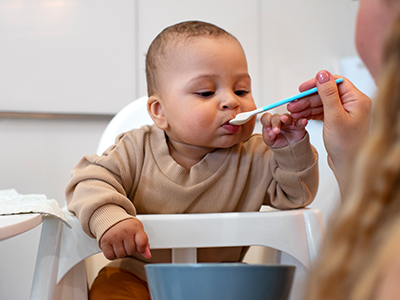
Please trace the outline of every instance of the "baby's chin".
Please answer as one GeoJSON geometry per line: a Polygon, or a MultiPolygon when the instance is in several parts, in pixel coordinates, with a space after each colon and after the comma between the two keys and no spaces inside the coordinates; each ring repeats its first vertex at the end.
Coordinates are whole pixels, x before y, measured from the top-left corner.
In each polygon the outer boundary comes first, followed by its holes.
{"type": "Polygon", "coordinates": [[[244,142],[249,139],[252,134],[252,131],[248,132],[250,133],[243,134],[245,133],[240,134],[240,136],[236,136],[236,138],[234,139],[228,139],[218,148],[230,148],[234,146],[243,142],[244,142]]]}

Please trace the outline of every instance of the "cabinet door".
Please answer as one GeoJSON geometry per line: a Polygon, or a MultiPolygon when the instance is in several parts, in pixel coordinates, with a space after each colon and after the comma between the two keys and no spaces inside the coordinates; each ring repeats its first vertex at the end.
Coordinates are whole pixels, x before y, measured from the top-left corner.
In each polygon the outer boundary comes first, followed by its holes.
{"type": "Polygon", "coordinates": [[[26,0],[15,1],[11,0],[0,1],[0,110],[10,111],[84,113],[115,113],[135,98],[135,58],[135,2],[130,0],[108,1],[86,1],[72,0],[68,1],[26,0]]]}
{"type": "Polygon", "coordinates": [[[249,71],[253,81],[253,91],[255,99],[257,98],[257,81],[259,70],[259,51],[258,46],[259,41],[257,0],[204,0],[200,1],[188,0],[184,1],[178,0],[139,0],[139,4],[138,8],[139,12],[138,19],[139,28],[140,84],[140,93],[146,95],[145,64],[145,55],[150,44],[155,37],[160,32],[166,27],[182,21],[193,20],[199,20],[212,23],[226,30],[235,36],[241,43],[246,53],[249,67],[249,71]]]}

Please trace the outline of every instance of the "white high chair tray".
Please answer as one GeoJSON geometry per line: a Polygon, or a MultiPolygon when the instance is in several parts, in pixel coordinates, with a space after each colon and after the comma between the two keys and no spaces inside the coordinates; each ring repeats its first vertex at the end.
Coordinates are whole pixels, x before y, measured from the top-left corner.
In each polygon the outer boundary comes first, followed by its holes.
{"type": "Polygon", "coordinates": [[[34,213],[32,214],[24,214],[8,215],[4,215],[0,216],[0,241],[4,240],[25,232],[34,228],[42,223],[43,219],[42,215],[39,213],[34,213]]]}

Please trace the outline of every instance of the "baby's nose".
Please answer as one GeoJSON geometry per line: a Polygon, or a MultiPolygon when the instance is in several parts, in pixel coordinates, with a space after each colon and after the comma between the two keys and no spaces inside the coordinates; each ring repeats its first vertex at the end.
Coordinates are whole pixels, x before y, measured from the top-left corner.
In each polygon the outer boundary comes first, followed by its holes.
{"type": "Polygon", "coordinates": [[[239,101],[235,98],[237,97],[231,96],[226,96],[228,97],[223,97],[225,98],[221,101],[221,105],[222,109],[226,110],[227,109],[234,109],[238,107],[239,105],[239,101]]]}

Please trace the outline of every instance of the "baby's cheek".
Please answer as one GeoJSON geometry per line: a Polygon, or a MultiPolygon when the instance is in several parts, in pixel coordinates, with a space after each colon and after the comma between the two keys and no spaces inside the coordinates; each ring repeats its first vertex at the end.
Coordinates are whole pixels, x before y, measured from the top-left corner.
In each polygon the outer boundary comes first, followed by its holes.
{"type": "Polygon", "coordinates": [[[207,115],[200,111],[198,111],[190,114],[186,114],[184,117],[184,121],[182,125],[184,124],[188,126],[195,127],[199,127],[203,128],[208,124],[210,124],[210,119],[207,115]]]}
{"type": "Polygon", "coordinates": [[[255,127],[256,121],[256,120],[254,117],[253,119],[241,126],[243,126],[243,131],[245,135],[249,137],[253,132],[255,127]]]}

